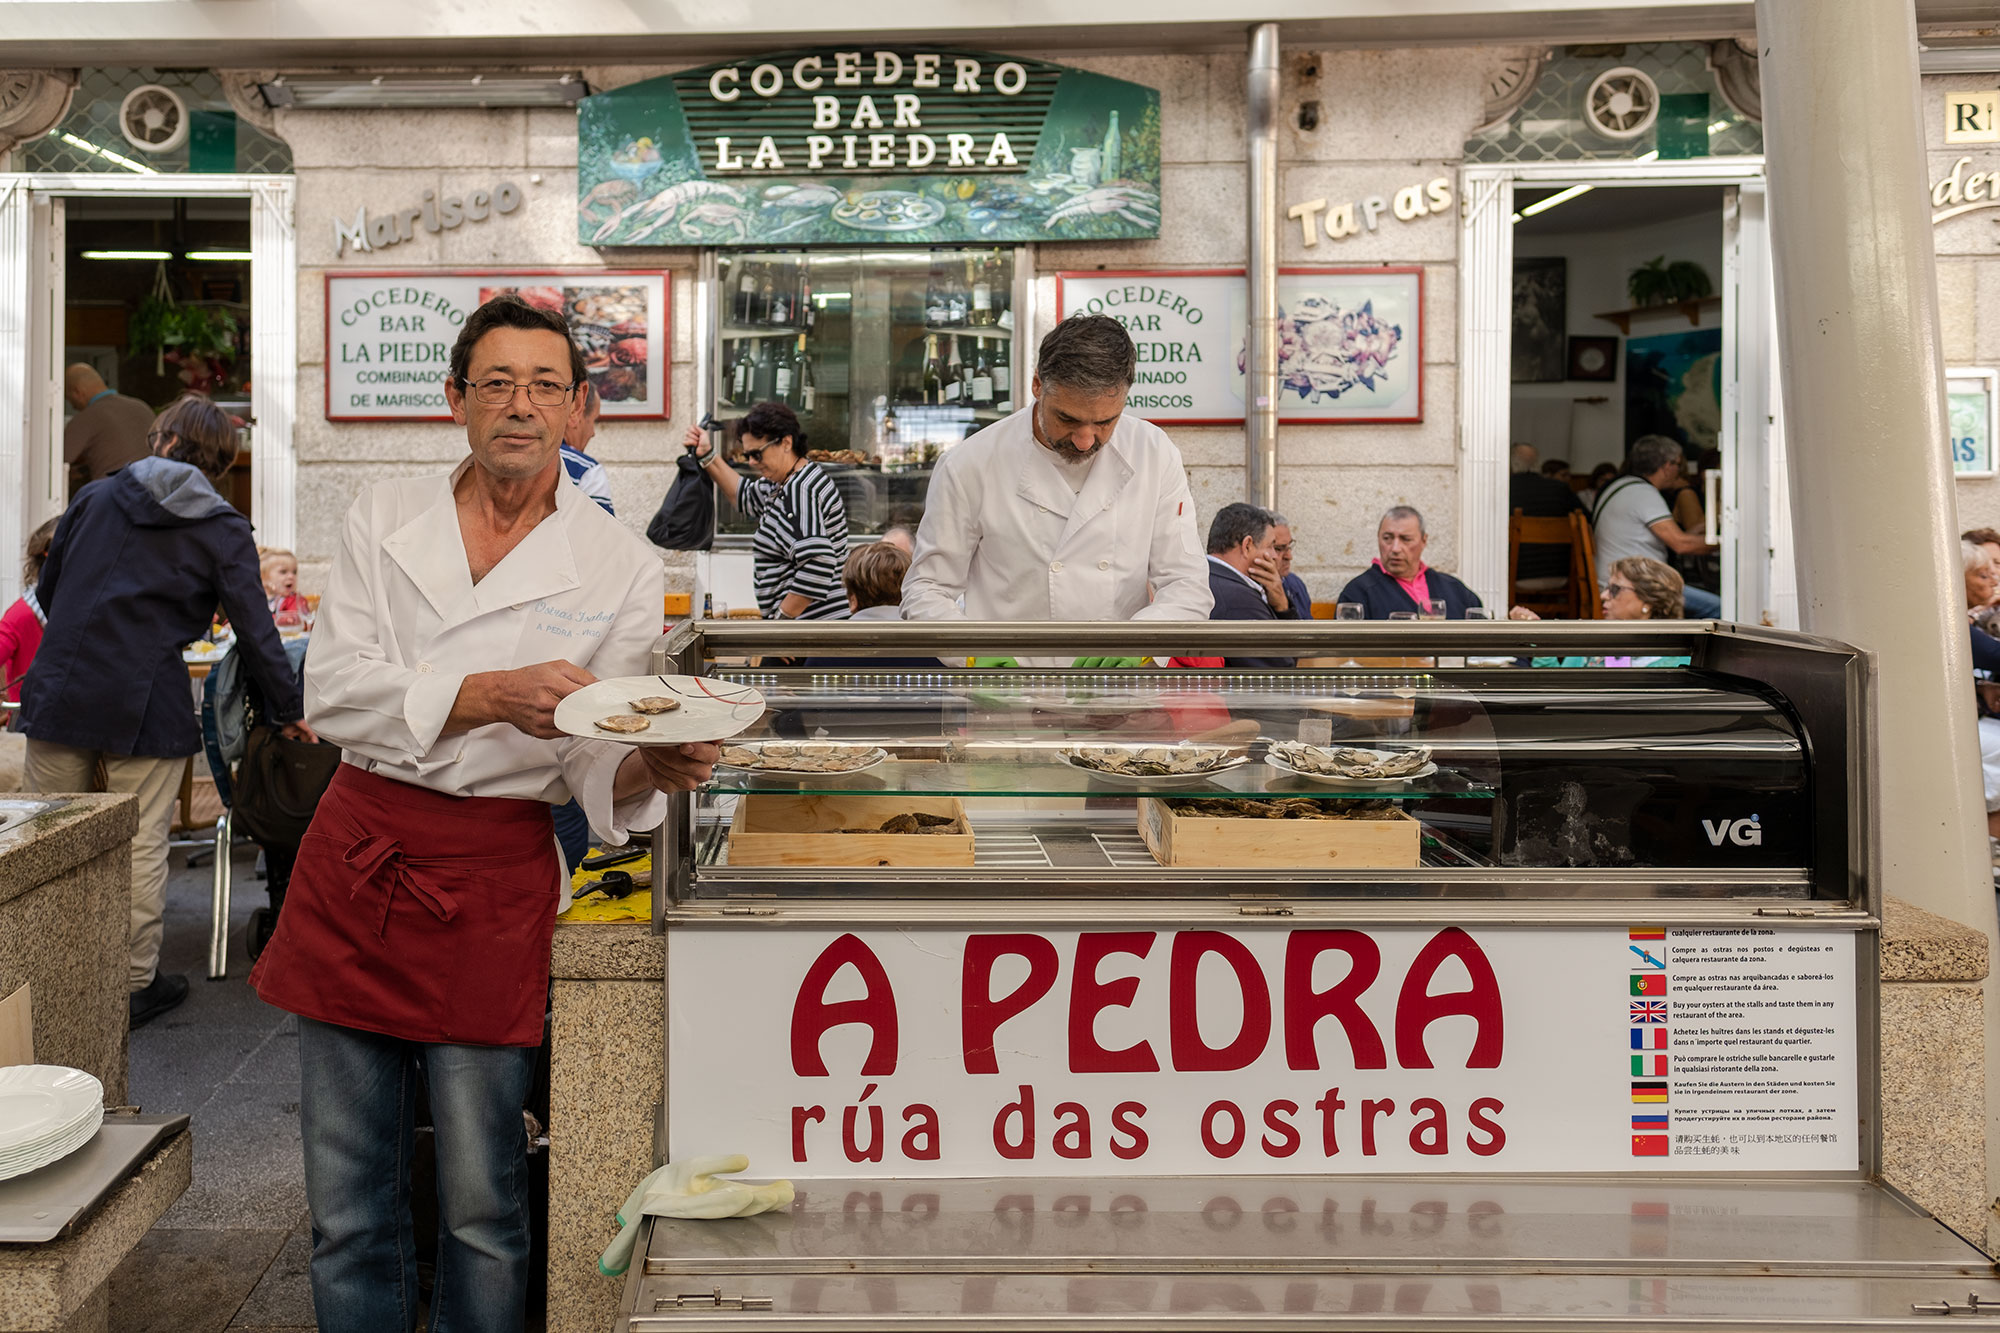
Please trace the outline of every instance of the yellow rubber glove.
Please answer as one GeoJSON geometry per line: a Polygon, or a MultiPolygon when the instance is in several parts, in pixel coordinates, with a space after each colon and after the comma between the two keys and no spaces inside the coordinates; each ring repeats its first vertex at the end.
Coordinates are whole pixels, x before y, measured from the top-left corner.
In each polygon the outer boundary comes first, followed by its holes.
{"type": "Polygon", "coordinates": [[[715,1178],[719,1175],[746,1171],[750,1160],[744,1155],[717,1155],[664,1165],[640,1182],[616,1216],[622,1230],[599,1259],[599,1271],[606,1276],[621,1276],[629,1266],[642,1216],[702,1219],[745,1217],[790,1206],[795,1196],[793,1185],[784,1179],[760,1186],[715,1178]]]}

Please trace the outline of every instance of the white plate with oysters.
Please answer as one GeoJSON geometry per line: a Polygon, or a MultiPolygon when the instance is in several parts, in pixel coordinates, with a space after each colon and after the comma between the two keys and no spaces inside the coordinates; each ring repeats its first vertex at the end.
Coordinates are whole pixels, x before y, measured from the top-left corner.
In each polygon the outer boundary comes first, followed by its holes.
{"type": "Polygon", "coordinates": [[[1319,746],[1284,740],[1270,745],[1264,763],[1284,774],[1327,785],[1375,789],[1400,786],[1437,772],[1429,747],[1389,750],[1336,746],[1319,746]]]}
{"type": "Polygon", "coordinates": [[[820,741],[765,741],[722,746],[722,765],[741,770],[783,776],[843,775],[865,771],[884,763],[888,756],[884,747],[820,741]]]}
{"type": "Polygon", "coordinates": [[[1227,746],[1181,742],[1168,745],[1114,744],[1082,744],[1063,747],[1056,752],[1063,763],[1099,778],[1149,787],[1187,785],[1202,782],[1246,763],[1247,756],[1227,746]]]}
{"type": "Polygon", "coordinates": [[[765,715],[765,698],[754,688],[733,682],[693,676],[656,675],[605,678],[565,696],[553,713],[554,726],[571,736],[641,745],[659,745],[722,740],[740,733],[765,715]]]}

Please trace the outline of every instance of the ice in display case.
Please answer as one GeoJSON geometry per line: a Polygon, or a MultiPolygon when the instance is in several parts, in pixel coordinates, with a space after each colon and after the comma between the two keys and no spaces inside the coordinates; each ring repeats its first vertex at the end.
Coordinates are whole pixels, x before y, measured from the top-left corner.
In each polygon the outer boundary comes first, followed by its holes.
{"type": "Polygon", "coordinates": [[[656,670],[703,671],[762,690],[768,710],[700,793],[675,799],[655,842],[655,924],[665,934],[663,1161],[743,1152],[752,1179],[791,1178],[799,1196],[788,1211],[729,1222],[653,1221],[625,1283],[623,1329],[983,1329],[1896,1327],[2000,1297],[1991,1262],[1881,1182],[1877,857],[1868,737],[1872,668],[1866,653],[1805,635],[1697,622],[862,624],[679,627],[655,652],[656,670]],[[968,657],[1298,657],[1315,665],[1292,670],[968,669],[968,657]],[[1532,668],[1534,657],[1686,657],[1686,666],[1532,668]],[[936,654],[937,670],[872,670],[867,661],[936,654]],[[1303,771],[1345,750],[1346,777],[1303,771]]]}
{"type": "MultiPolygon", "coordinates": [[[[850,532],[865,535],[920,521],[932,466],[955,443],[1016,409],[1025,372],[1014,349],[1020,301],[1014,248],[938,247],[901,250],[732,251],[716,255],[710,302],[709,389],[715,419],[726,424],[760,401],[782,402],[798,413],[811,456],[826,468],[847,505],[850,532]]],[[[753,528],[726,498],[718,503],[718,532],[724,539],[747,535],[753,528]]]]}

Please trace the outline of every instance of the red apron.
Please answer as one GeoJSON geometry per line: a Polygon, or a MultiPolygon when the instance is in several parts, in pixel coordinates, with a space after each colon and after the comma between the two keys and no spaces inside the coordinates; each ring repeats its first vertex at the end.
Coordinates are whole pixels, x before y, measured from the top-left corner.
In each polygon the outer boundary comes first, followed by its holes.
{"type": "Polygon", "coordinates": [[[418,1042],[529,1047],[541,1043],[560,870],[548,805],[525,799],[452,797],[341,764],[302,841],[277,928],[249,979],[265,1002],[307,1018],[418,1042]]]}

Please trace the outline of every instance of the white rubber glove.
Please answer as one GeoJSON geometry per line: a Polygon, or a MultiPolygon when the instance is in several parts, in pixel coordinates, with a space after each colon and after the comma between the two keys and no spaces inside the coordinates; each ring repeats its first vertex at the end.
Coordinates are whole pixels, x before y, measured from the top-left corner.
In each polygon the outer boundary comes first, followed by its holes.
{"type": "Polygon", "coordinates": [[[640,1219],[646,1215],[691,1219],[746,1217],[790,1206],[795,1196],[791,1182],[782,1180],[759,1186],[715,1178],[749,1169],[749,1159],[742,1155],[717,1155],[664,1165],[640,1182],[616,1216],[622,1230],[600,1258],[598,1268],[607,1277],[624,1274],[636,1242],[640,1219]]]}

